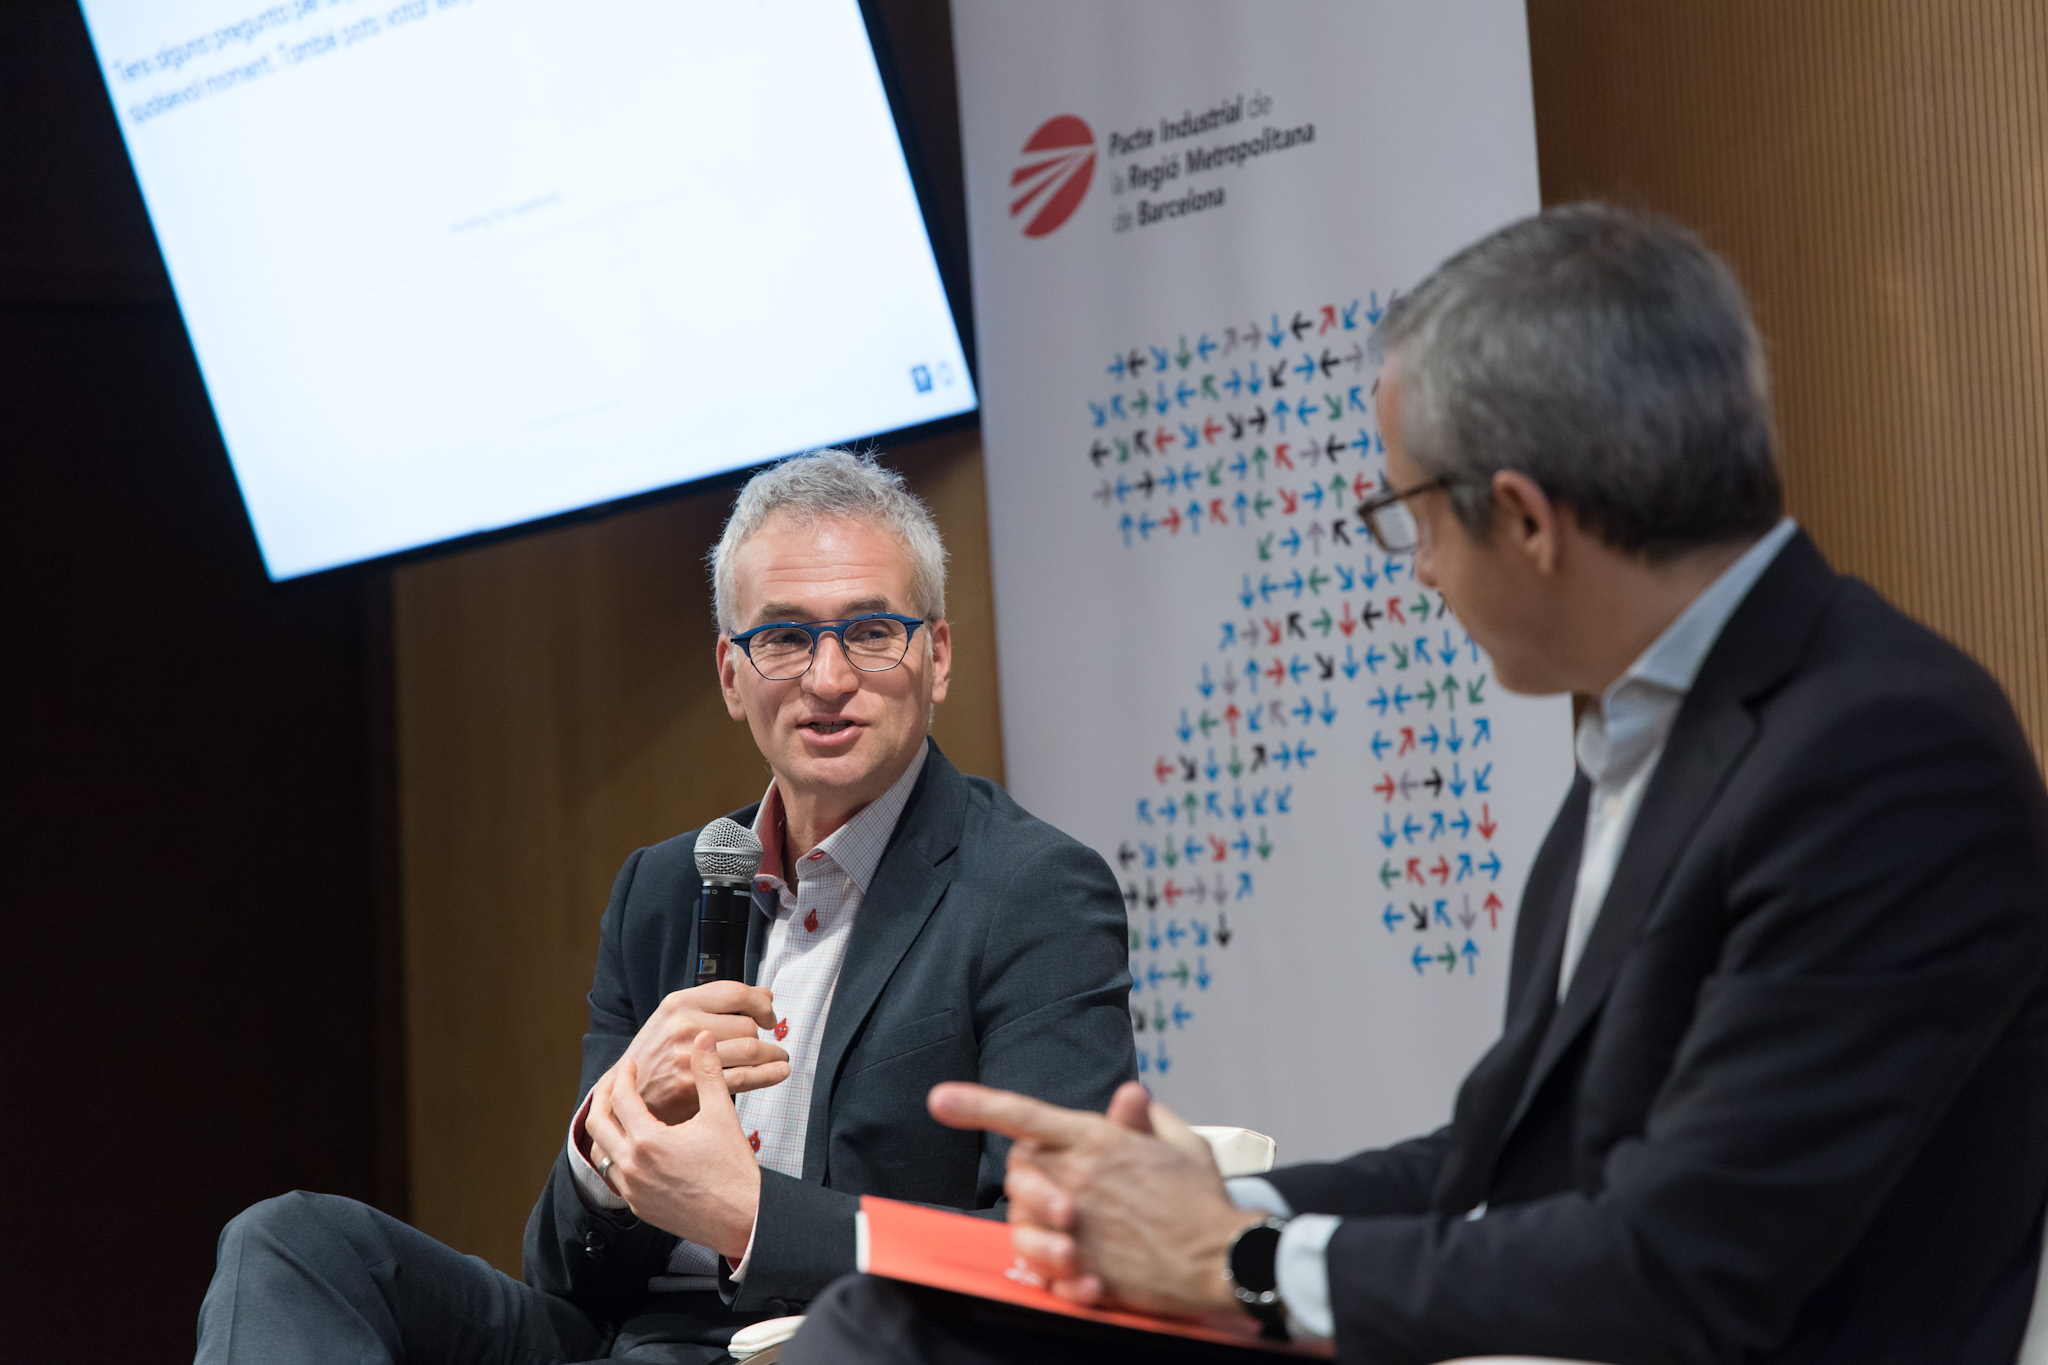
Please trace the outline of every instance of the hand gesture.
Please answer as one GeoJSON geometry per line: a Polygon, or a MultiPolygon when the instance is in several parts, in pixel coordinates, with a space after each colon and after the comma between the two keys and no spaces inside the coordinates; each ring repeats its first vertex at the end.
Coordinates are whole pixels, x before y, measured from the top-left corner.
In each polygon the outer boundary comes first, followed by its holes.
{"type": "Polygon", "coordinates": [[[647,1020],[607,1077],[629,1062],[639,1078],[639,1096],[653,1116],[665,1124],[681,1124],[697,1112],[698,1103],[693,1058],[696,1041],[706,1030],[714,1037],[728,1093],[740,1093],[779,1084],[790,1075],[787,1051],[758,1037],[758,1029],[773,1029],[777,1021],[770,991],[738,982],[715,982],[670,993],[647,1020]]]}
{"type": "Polygon", "coordinates": [[[662,1122],[641,1100],[634,1063],[625,1059],[594,1088],[587,1126],[594,1143],[613,1160],[606,1177],[640,1219],[738,1261],[748,1249],[758,1208],[760,1179],[758,1163],[734,1109],[713,1037],[708,1029],[696,1037],[692,1054],[697,1113],[676,1126],[662,1122]]]}

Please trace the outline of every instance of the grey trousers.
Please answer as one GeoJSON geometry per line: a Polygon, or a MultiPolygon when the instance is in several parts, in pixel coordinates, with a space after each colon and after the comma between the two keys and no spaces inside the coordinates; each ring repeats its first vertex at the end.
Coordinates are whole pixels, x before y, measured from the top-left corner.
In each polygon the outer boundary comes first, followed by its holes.
{"type": "Polygon", "coordinates": [[[810,1305],[803,1328],[781,1351],[778,1365],[1041,1365],[1261,1365],[1288,1357],[1093,1324],[993,1304],[975,1298],[865,1275],[852,1275],[834,1281],[810,1305]]]}
{"type": "Polygon", "coordinates": [[[434,1362],[438,1365],[552,1365],[617,1359],[695,1365],[730,1359],[719,1343],[741,1319],[725,1313],[715,1294],[651,1295],[644,1308],[616,1326],[595,1322],[571,1303],[528,1286],[475,1257],[464,1255],[374,1208],[342,1197],[296,1192],[256,1204],[228,1224],[219,1241],[216,1271],[199,1313],[197,1363],[206,1365],[309,1365],[313,1362],[434,1362]]]}

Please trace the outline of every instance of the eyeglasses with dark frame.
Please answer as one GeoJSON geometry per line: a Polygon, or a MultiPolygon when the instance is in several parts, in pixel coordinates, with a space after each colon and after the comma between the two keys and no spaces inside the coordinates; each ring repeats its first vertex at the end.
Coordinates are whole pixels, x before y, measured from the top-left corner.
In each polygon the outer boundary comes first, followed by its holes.
{"type": "Polygon", "coordinates": [[[1373,539],[1386,554],[1395,555],[1412,554],[1419,542],[1419,526],[1406,501],[1422,493],[1454,486],[1459,480],[1441,476],[1402,490],[1389,490],[1367,499],[1357,508],[1357,514],[1373,539]]]}
{"type": "Polygon", "coordinates": [[[814,662],[820,636],[836,636],[846,661],[860,672],[886,672],[898,666],[906,656],[910,640],[924,619],[877,611],[835,621],[766,623],[732,635],[729,642],[741,649],[764,680],[787,680],[802,676],[814,662]]]}

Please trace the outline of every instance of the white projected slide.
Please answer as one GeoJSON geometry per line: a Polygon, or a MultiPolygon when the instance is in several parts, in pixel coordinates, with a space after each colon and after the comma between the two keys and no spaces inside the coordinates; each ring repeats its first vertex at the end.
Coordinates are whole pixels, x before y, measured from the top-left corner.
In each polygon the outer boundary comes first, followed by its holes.
{"type": "Polygon", "coordinates": [[[856,0],[286,0],[81,0],[105,78],[270,575],[282,579],[659,488],[799,450],[972,411],[973,388],[856,0]]]}

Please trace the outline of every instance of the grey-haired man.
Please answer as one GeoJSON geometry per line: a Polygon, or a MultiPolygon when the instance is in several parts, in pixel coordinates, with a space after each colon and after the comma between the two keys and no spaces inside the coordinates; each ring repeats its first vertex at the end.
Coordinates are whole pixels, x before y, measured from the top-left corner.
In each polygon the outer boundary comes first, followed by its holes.
{"type": "Polygon", "coordinates": [[[1007,1140],[943,1128],[925,1113],[924,1094],[942,1080],[977,1080],[1095,1109],[1136,1069],[1126,1005],[1125,913],[1115,882],[1099,856],[1023,812],[993,783],[960,775],[926,737],[933,708],[946,697],[952,646],[944,611],[944,551],[927,510],[874,461],[831,450],[787,461],[748,483],[713,554],[719,680],[731,716],[747,723],[774,777],[762,801],[733,815],[760,835],[765,853],[747,949],[747,982],[688,987],[696,956],[694,830],[630,856],[604,914],[584,1052],[584,1100],[528,1227],[522,1283],[351,1200],[295,1193],[257,1206],[229,1224],[199,1326],[201,1361],[715,1361],[737,1325],[799,1308],[854,1263],[854,1212],[862,1192],[976,1210],[1000,1202],[1007,1140]]]}

